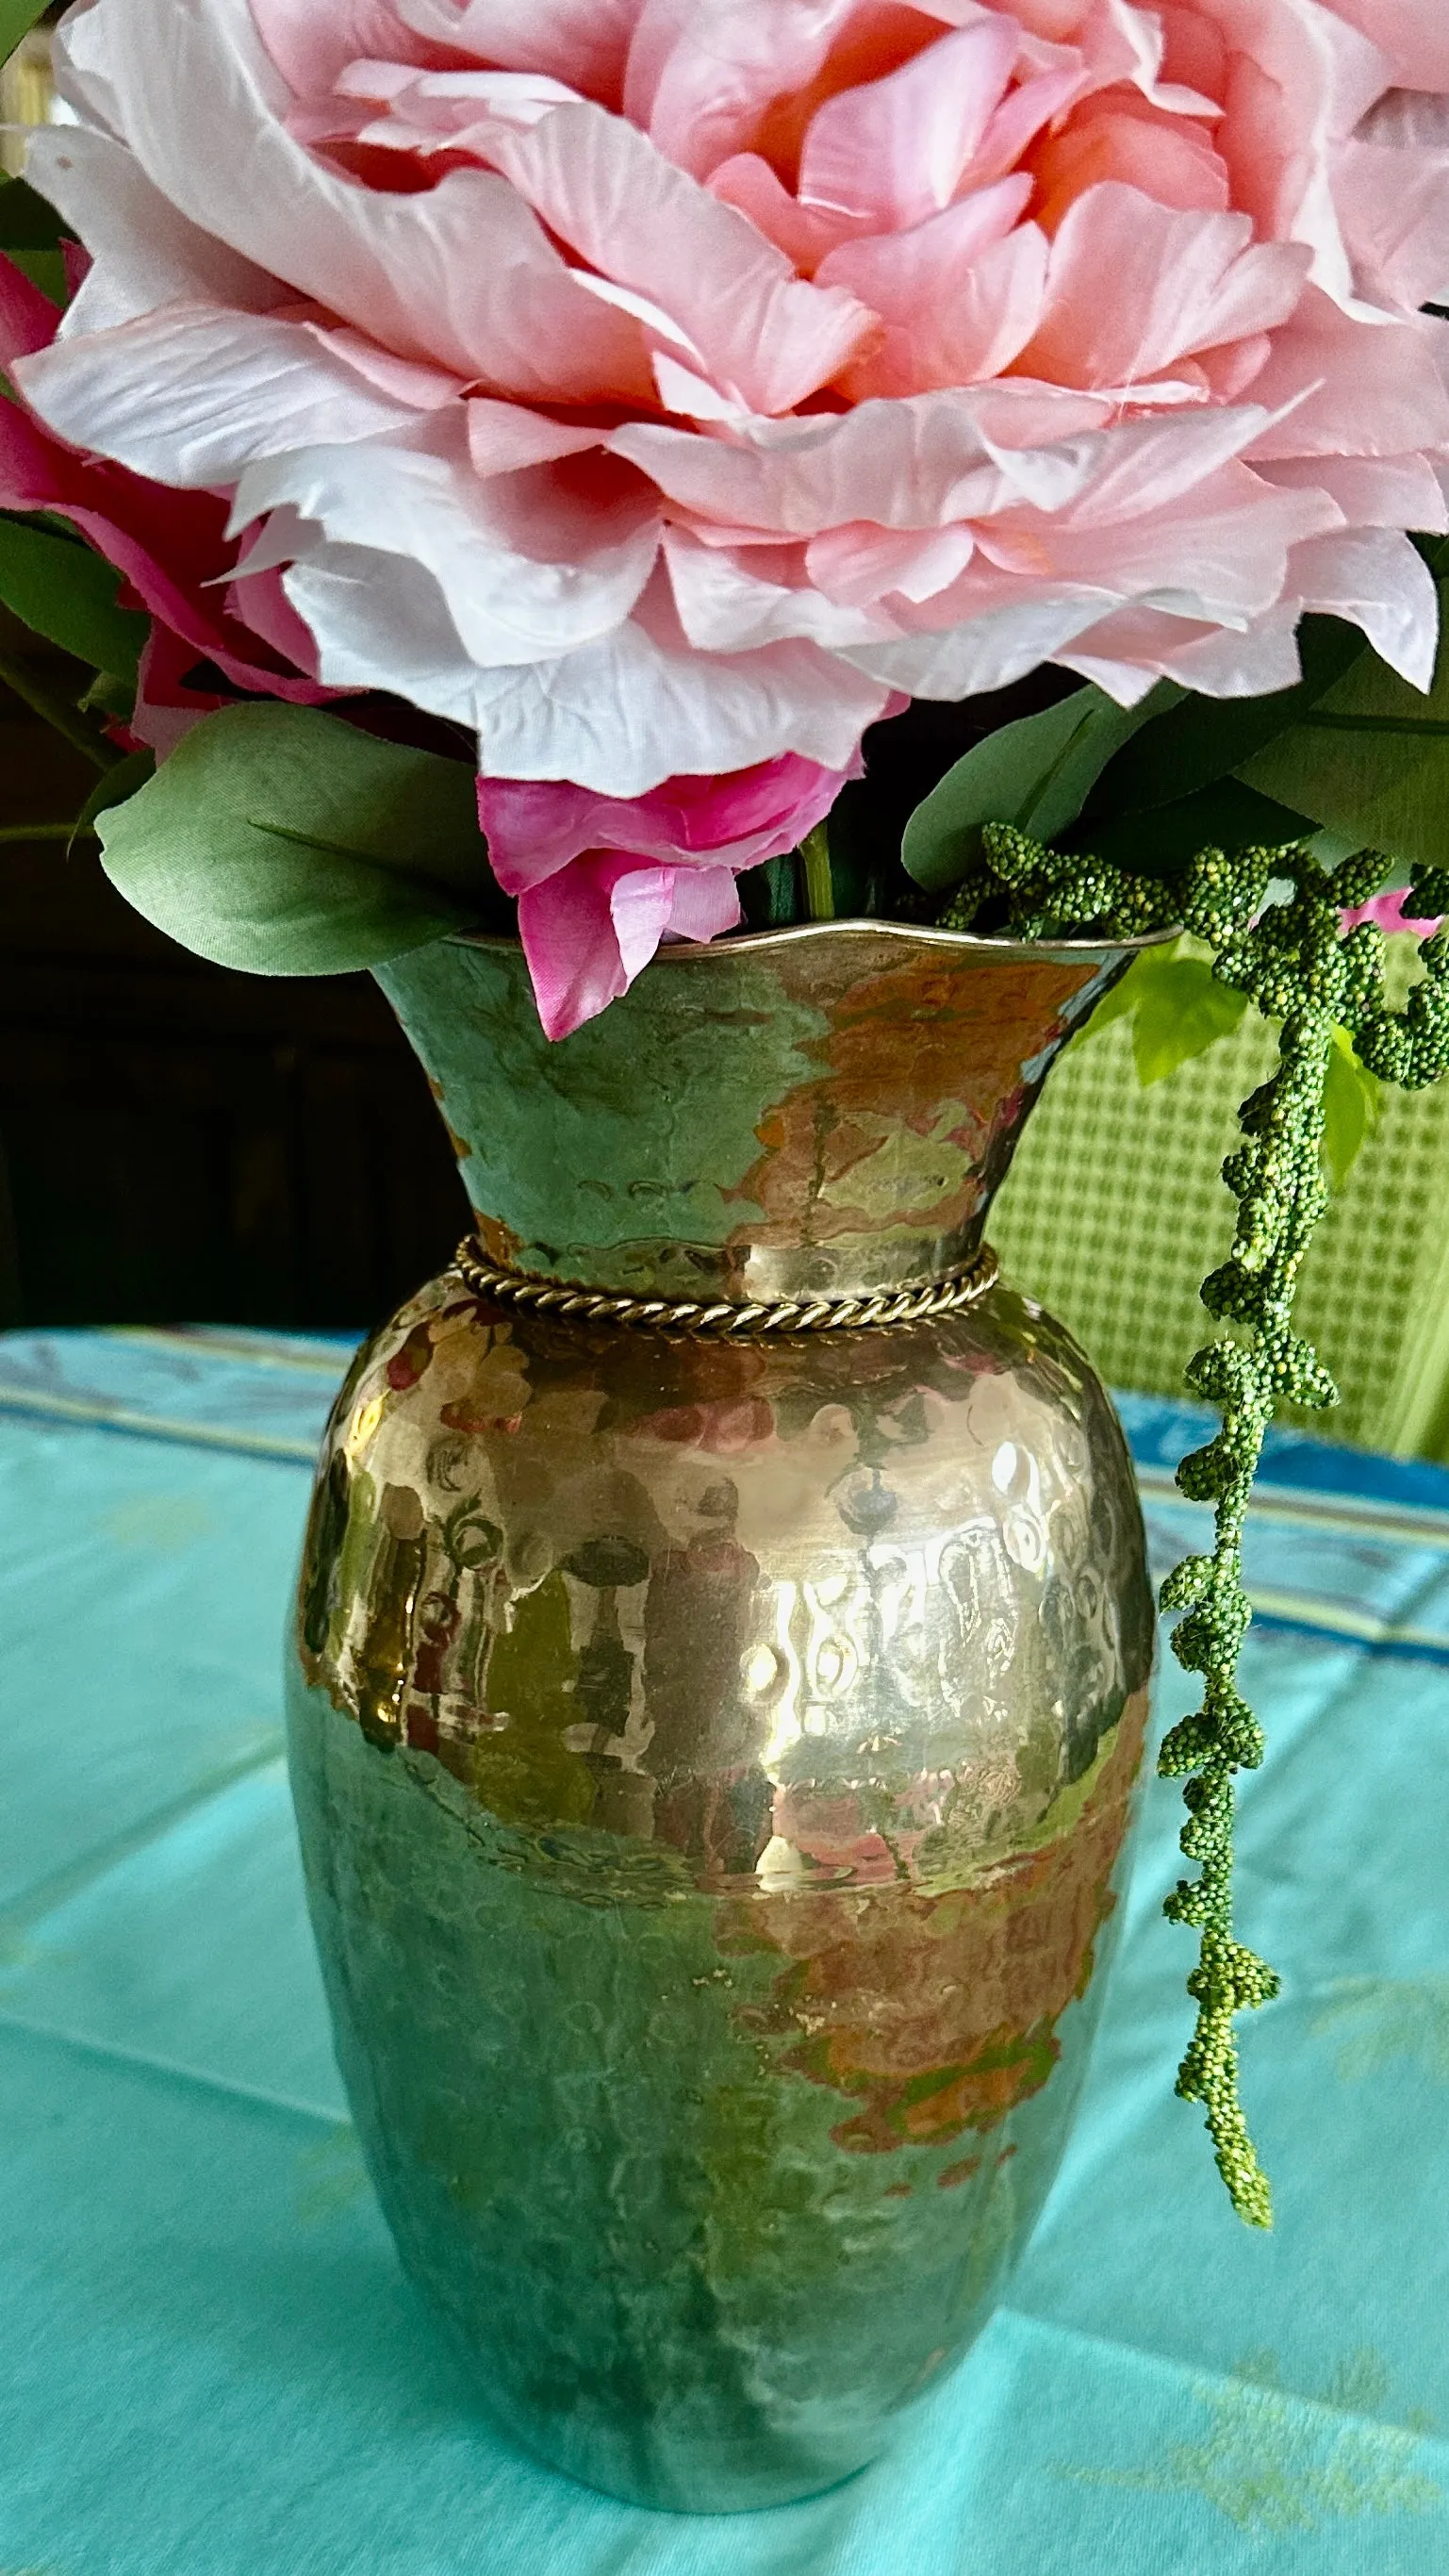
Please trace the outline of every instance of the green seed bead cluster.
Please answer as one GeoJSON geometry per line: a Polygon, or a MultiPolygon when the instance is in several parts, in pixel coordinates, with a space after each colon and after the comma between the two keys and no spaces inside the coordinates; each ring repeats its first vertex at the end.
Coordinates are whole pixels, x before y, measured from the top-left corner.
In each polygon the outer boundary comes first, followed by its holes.
{"type": "Polygon", "coordinates": [[[981,859],[954,893],[940,919],[941,928],[969,931],[985,903],[1009,899],[1011,929],[1025,939],[1048,939],[1079,934],[1083,925],[1111,924],[1111,936],[1130,938],[1175,926],[1181,916],[1181,896],[1176,882],[1138,877],[1090,857],[1056,853],[1013,826],[991,824],[983,828],[981,859]]]}
{"type": "MultiPolygon", "coordinates": [[[[1235,1775],[1263,1761],[1263,1729],[1236,1685],[1239,1655],[1252,1615],[1242,1578],[1243,1525],[1267,1427],[1282,1401],[1320,1409],[1338,1401],[1334,1380],[1291,1321],[1302,1258],[1329,1200],[1322,1169],[1326,1081],[1337,1028],[1346,1029],[1363,1063],[1383,1080],[1418,1089],[1449,1073],[1449,928],[1423,946],[1425,973],[1399,1015],[1385,1001],[1383,934],[1366,924],[1343,936],[1341,914],[1373,896],[1387,871],[1379,853],[1363,852],[1329,872],[1306,847],[1204,853],[1163,878],[1136,879],[1088,857],[1051,852],[1011,826],[985,827],[980,864],[943,915],[943,926],[968,929],[985,903],[1006,904],[1011,929],[1036,939],[1093,931],[1115,939],[1180,923],[1212,948],[1215,974],[1281,1023],[1278,1070],[1241,1108],[1242,1143],[1222,1168],[1239,1208],[1230,1259],[1203,1284],[1202,1302],[1229,1329],[1188,1364],[1188,1384],[1222,1413],[1216,1438],[1183,1461],[1176,1480],[1186,1496],[1215,1506],[1213,1551],[1187,1557],[1166,1580],[1162,1608],[1183,1614],[1171,1640],[1179,1664],[1202,1677],[1202,1705],[1169,1733],[1158,1760],[1162,1775],[1183,1777],[1188,1816],[1179,1844],[1199,1870],[1165,1901],[1168,1918],[1199,1932],[1199,1961],[1187,1984],[1199,2010],[1176,2090],[1203,2106],[1219,2169],[1238,2215],[1254,2226],[1272,2225],[1271,2194],[1240,2108],[1235,2017],[1278,1993],[1277,1974],[1235,1938],[1232,1905],[1235,1775]],[[1266,902],[1275,879],[1292,890],[1286,901],[1266,902]]],[[[1449,914],[1449,869],[1421,871],[1404,908],[1415,919],[1449,914]]]]}

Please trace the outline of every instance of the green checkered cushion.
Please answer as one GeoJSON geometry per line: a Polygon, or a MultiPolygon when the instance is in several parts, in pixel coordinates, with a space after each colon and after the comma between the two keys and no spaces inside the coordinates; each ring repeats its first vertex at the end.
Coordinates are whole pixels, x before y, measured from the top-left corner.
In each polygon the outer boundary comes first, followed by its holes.
{"type": "MultiPolygon", "coordinates": [[[[1009,1276],[1070,1325],[1109,1382],[1149,1392],[1181,1392],[1183,1365],[1213,1329],[1196,1295],[1204,1276],[1227,1255],[1234,1205],[1220,1178],[1220,1165],[1237,1137],[1236,1107],[1267,1075],[1276,1057],[1274,1034],[1252,1013],[1237,1033],[1146,1091],[1136,1081],[1129,1024],[1120,1021],[1071,1046],[1050,1078],[993,1213],[990,1233],[1009,1276]]],[[[1381,1125],[1364,1146],[1305,1263],[1298,1318],[1339,1381],[1343,1402],[1313,1427],[1351,1443],[1402,1453],[1449,1458],[1449,1087],[1413,1096],[1389,1093],[1381,1125]]]]}

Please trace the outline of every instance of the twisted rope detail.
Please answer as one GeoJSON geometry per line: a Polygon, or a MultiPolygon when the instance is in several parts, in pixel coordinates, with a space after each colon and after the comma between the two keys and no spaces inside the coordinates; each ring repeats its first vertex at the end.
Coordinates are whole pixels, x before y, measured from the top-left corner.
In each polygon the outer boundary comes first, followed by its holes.
{"type": "Polygon", "coordinates": [[[464,1238],[454,1257],[454,1266],[467,1287],[482,1298],[567,1322],[738,1339],[909,1325],[958,1313],[978,1303],[997,1282],[1000,1267],[995,1252],[986,1245],[961,1269],[923,1287],[863,1296],[841,1296],[777,1301],[772,1304],[643,1299],[505,1269],[483,1259],[473,1238],[464,1238]]]}

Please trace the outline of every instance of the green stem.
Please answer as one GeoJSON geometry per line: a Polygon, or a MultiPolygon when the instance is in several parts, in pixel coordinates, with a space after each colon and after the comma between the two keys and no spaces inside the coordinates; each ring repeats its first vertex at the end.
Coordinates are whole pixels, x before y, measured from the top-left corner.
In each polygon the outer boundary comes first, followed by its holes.
{"type": "Polygon", "coordinates": [[[92,826],[73,822],[45,822],[0,827],[0,845],[55,841],[67,843],[79,837],[95,838],[92,826]]]}
{"type": "Polygon", "coordinates": [[[117,765],[127,755],[108,741],[100,729],[90,724],[78,709],[36,677],[32,671],[0,653],[0,680],[89,760],[102,773],[117,765]]]}
{"type": "Polygon", "coordinates": [[[826,823],[821,822],[814,827],[802,843],[800,852],[803,869],[807,918],[827,921],[835,918],[834,890],[826,823]]]}

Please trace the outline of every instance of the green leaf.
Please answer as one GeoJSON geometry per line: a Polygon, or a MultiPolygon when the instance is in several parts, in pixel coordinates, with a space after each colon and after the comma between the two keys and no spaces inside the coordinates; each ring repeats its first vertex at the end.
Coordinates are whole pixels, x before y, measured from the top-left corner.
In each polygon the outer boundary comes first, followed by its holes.
{"type": "Polygon", "coordinates": [[[1185,936],[1169,946],[1145,950],[1095,1012],[1084,1035],[1091,1036],[1115,1020],[1131,1018],[1135,1064],[1141,1087],[1151,1086],[1237,1029],[1249,1007],[1247,996],[1219,982],[1212,970],[1209,949],[1202,943],[1185,936]]]}
{"type": "Polygon", "coordinates": [[[1139,989],[1136,981],[1137,969],[1152,952],[1144,952],[1120,977],[1093,1009],[1089,1018],[1072,1043],[1085,1043],[1117,1020],[1134,1017],[1139,997],[1139,989]]]}
{"type": "MultiPolygon", "coordinates": [[[[0,247],[7,251],[55,252],[65,235],[65,227],[56,209],[22,178],[11,178],[0,182],[0,247]]],[[[0,21],[3,21],[3,0],[0,0],[0,21]]]]}
{"type": "Polygon", "coordinates": [[[31,629],[84,662],[134,683],[140,652],[150,630],[147,617],[118,607],[119,573],[87,545],[19,518],[0,515],[0,600],[31,629]]]}
{"type": "Polygon", "coordinates": [[[1133,708],[1125,708],[1093,691],[1101,701],[1045,779],[1022,827],[1043,843],[1054,842],[1078,817],[1099,775],[1123,746],[1172,709],[1185,694],[1176,684],[1163,680],[1133,708]]]}
{"type": "Polygon", "coordinates": [[[1190,860],[1205,848],[1237,849],[1286,845],[1314,833],[1316,824],[1306,813],[1294,810],[1232,778],[1224,778],[1175,803],[1096,822],[1086,815],[1066,838],[1068,847],[1079,848],[1134,873],[1153,875],[1190,860]]]}
{"type": "Polygon", "coordinates": [[[1342,1188],[1360,1150],[1378,1124],[1384,1106],[1385,1086],[1361,1064],[1347,1031],[1337,1026],[1328,1063],[1324,1100],[1325,1116],[1324,1157],[1333,1186],[1342,1188]]]}
{"type": "Polygon", "coordinates": [[[69,286],[64,257],[59,246],[67,231],[60,216],[47,200],[22,179],[0,180],[0,249],[59,308],[69,302],[69,286]]]}
{"type": "Polygon", "coordinates": [[[137,681],[100,669],[79,702],[83,712],[127,722],[133,717],[137,692],[137,681]]]}
{"type": "Polygon", "coordinates": [[[49,0],[0,0],[0,64],[9,59],[32,28],[43,15],[49,0]]]}
{"type": "Polygon", "coordinates": [[[911,815],[902,844],[902,859],[911,876],[930,891],[947,891],[962,880],[978,855],[980,827],[990,822],[1011,823],[1050,843],[1076,818],[1096,778],[1124,742],[1183,694],[1170,683],[1163,683],[1135,708],[1126,711],[1091,684],[1039,713],[999,728],[973,747],[911,815]]]}
{"type": "MultiPolygon", "coordinates": [[[[1370,651],[1291,729],[1244,764],[1241,775],[1254,789],[1296,805],[1318,823],[1351,838],[1356,846],[1377,847],[1409,868],[1442,864],[1449,839],[1449,651],[1441,649],[1435,681],[1427,696],[1412,688],[1370,651]]],[[[1449,603],[1449,581],[1439,582],[1441,617],[1449,603]]]]}
{"type": "Polygon", "coordinates": [[[328,974],[360,969],[466,926],[505,927],[510,917],[491,875],[476,815],[474,775],[466,764],[382,741],[317,710],[258,703],[224,709],[190,731],[148,785],[99,818],[106,873],[135,908],[181,944],[218,963],[262,974],[328,974]]]}
{"type": "Polygon", "coordinates": [[[929,891],[948,891],[968,873],[979,848],[980,827],[992,821],[1022,824],[1055,767],[1090,723],[1100,693],[1085,687],[1055,705],[989,733],[955,764],[911,814],[902,839],[902,860],[909,874],[929,891]]]}
{"type": "Polygon", "coordinates": [[[1242,764],[1289,727],[1369,651],[1358,629],[1331,618],[1306,618],[1300,626],[1298,639],[1303,678],[1295,687],[1259,698],[1219,700],[1187,695],[1164,718],[1119,751],[1101,775],[1085,808],[1088,827],[1099,817],[1145,812],[1179,801],[1241,769],[1242,764]]]}
{"type": "Polygon", "coordinates": [[[58,308],[64,308],[69,299],[69,287],[63,255],[59,251],[39,250],[17,250],[7,254],[15,266],[58,308]]]}
{"type": "Polygon", "coordinates": [[[95,831],[100,815],[135,794],[155,773],[155,754],[146,748],[126,756],[100,777],[77,818],[71,834],[72,842],[86,833],[95,831]]]}
{"type": "MultiPolygon", "coordinates": [[[[1246,995],[1219,982],[1212,970],[1211,953],[1205,944],[1186,935],[1169,947],[1145,950],[1096,1009],[1077,1043],[1085,1043],[1115,1021],[1131,1019],[1135,1066],[1142,1088],[1150,1087],[1237,1030],[1250,1006],[1246,995]]],[[[1324,1158],[1334,1186],[1341,1188],[1360,1150],[1380,1119],[1387,1088],[1359,1062],[1347,1031],[1336,1027],[1325,1092],[1324,1158]]]]}

